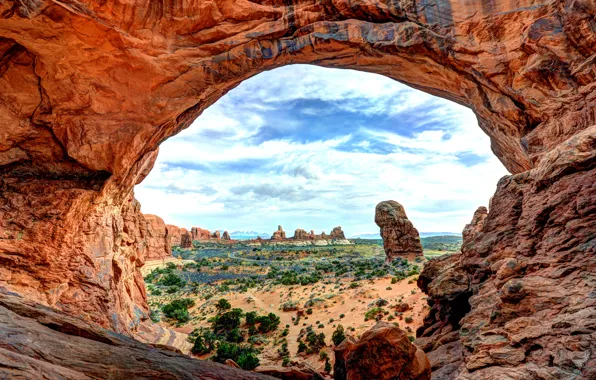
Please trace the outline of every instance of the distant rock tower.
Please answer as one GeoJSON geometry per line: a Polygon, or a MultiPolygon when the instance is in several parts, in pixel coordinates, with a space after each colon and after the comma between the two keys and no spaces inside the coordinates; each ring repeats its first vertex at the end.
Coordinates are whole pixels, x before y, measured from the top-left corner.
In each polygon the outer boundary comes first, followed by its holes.
{"type": "Polygon", "coordinates": [[[192,238],[190,233],[186,232],[184,232],[183,234],[182,232],[180,246],[182,248],[192,248],[192,238]]]}
{"type": "Polygon", "coordinates": [[[271,240],[285,240],[286,238],[286,234],[281,225],[278,225],[278,229],[272,235],[271,240]]]}
{"type": "Polygon", "coordinates": [[[220,231],[218,230],[216,230],[211,236],[212,239],[220,240],[220,231]]]}
{"type": "Polygon", "coordinates": [[[231,240],[231,238],[228,232],[229,231],[224,231],[223,235],[222,236],[222,240],[229,240],[227,241],[231,240]]]}
{"type": "Polygon", "coordinates": [[[330,238],[333,240],[345,240],[345,235],[341,228],[341,226],[340,226],[333,228],[333,229],[330,234],[330,238]]]}
{"type": "Polygon", "coordinates": [[[390,200],[379,203],[376,207],[375,218],[375,222],[380,228],[380,233],[383,240],[386,257],[386,261],[390,262],[399,257],[411,255],[422,256],[423,252],[418,231],[409,220],[402,205],[395,201],[390,200]]]}

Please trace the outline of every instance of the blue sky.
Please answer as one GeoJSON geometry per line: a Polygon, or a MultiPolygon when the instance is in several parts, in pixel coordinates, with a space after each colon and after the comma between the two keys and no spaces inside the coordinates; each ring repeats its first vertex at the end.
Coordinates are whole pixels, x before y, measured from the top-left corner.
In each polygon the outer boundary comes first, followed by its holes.
{"type": "Polygon", "coordinates": [[[327,232],[340,224],[348,236],[379,232],[373,217],[377,202],[392,199],[404,204],[409,217],[420,231],[439,231],[460,232],[478,206],[487,205],[498,180],[508,172],[491,152],[488,138],[479,128],[474,114],[467,108],[410,88],[391,79],[375,74],[305,65],[292,65],[262,73],[245,81],[210,107],[187,129],[163,143],[153,172],[134,190],[144,212],[159,215],[168,223],[185,227],[198,226],[209,229],[246,230],[272,233],[280,223],[291,234],[297,228],[327,232]]]}

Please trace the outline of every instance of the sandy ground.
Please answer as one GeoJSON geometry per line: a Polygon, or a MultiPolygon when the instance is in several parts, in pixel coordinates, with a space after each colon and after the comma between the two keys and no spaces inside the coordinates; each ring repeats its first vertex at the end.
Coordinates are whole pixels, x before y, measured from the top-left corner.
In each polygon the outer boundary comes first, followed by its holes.
{"type": "MultiPolygon", "coordinates": [[[[281,320],[277,333],[272,333],[269,339],[271,344],[287,324],[290,326],[287,338],[291,360],[308,361],[314,368],[322,370],[324,366],[318,355],[304,356],[297,356],[298,340],[300,330],[311,324],[316,333],[324,332],[329,347],[325,349],[333,360],[331,336],[339,323],[343,324],[347,335],[358,337],[375,324],[374,320],[365,321],[365,313],[371,308],[370,304],[381,297],[390,303],[383,308],[394,314],[393,306],[400,302],[407,302],[412,309],[395,318],[390,322],[397,322],[401,328],[407,331],[408,326],[411,330],[408,334],[414,336],[416,328],[421,325],[427,309],[426,297],[417,287],[415,281],[403,280],[395,284],[391,284],[391,277],[373,280],[360,281],[361,287],[349,290],[350,278],[341,279],[339,288],[335,288],[336,284],[326,285],[320,283],[308,286],[292,286],[276,285],[267,290],[250,289],[247,293],[228,293],[216,296],[207,301],[196,299],[197,305],[190,310],[192,315],[204,315],[208,317],[215,315],[214,303],[221,298],[227,299],[234,308],[240,308],[246,312],[257,311],[260,315],[272,312],[279,316],[281,320]],[[313,311],[311,315],[303,314],[297,326],[291,318],[297,316],[296,311],[283,312],[280,307],[289,300],[296,302],[301,310],[306,311],[305,303],[310,299],[311,295],[324,301],[312,307],[313,311]],[[404,322],[407,315],[414,320],[410,323],[404,322]],[[319,323],[324,324],[323,328],[318,327],[319,323]],[[348,327],[353,327],[355,331],[350,331],[348,327]],[[205,305],[204,312],[199,309],[205,305]]],[[[260,356],[261,365],[281,365],[281,360],[277,352],[280,347],[269,344],[260,356]]],[[[209,323],[204,320],[200,322],[191,322],[180,328],[171,328],[177,332],[188,333],[199,327],[209,327],[209,323]]],[[[388,315],[382,319],[387,320],[388,315]]]]}

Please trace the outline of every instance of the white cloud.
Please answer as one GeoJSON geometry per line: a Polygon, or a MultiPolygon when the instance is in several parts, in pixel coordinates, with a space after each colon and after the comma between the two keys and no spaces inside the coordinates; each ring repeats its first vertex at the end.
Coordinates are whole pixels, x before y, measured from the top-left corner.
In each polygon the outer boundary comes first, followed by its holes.
{"type": "Polygon", "coordinates": [[[375,74],[298,65],[263,73],[244,82],[207,110],[186,130],[162,144],[154,170],[135,191],[144,212],[160,215],[168,222],[187,227],[196,226],[212,229],[272,231],[281,223],[288,232],[300,228],[330,231],[335,225],[342,225],[348,236],[364,231],[376,231],[374,208],[379,201],[393,199],[403,204],[419,231],[460,231],[471,218],[476,207],[487,204],[495,189],[497,180],[507,172],[490,151],[488,138],[480,129],[472,112],[466,108],[412,89],[390,79],[375,74]],[[317,134],[309,122],[313,117],[339,114],[349,112],[351,128],[314,138],[317,134]],[[421,123],[408,125],[409,130],[376,128],[376,117],[395,116],[399,119],[411,116],[411,111],[421,123]],[[253,140],[257,133],[272,125],[280,135],[267,139],[253,140]],[[308,132],[309,139],[299,139],[289,131],[308,132]],[[293,107],[280,118],[274,112],[281,107],[293,107]],[[317,110],[317,102],[330,102],[334,106],[317,110]],[[365,123],[353,114],[368,118],[365,123]],[[302,107],[297,101],[311,102],[302,107]]]}

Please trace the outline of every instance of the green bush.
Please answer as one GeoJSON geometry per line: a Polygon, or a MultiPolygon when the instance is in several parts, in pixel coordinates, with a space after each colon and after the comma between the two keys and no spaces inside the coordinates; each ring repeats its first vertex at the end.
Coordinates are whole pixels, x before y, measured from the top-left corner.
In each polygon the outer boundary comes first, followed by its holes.
{"type": "Polygon", "coordinates": [[[230,359],[237,363],[240,367],[246,370],[252,370],[259,365],[259,361],[256,356],[257,350],[249,346],[242,346],[235,343],[221,342],[218,347],[214,360],[223,364],[228,359],[230,359]]]}
{"type": "Polygon", "coordinates": [[[346,339],[343,326],[339,324],[336,329],[333,333],[332,336],[332,340],[335,346],[337,346],[346,339]]]}
{"type": "Polygon", "coordinates": [[[236,308],[219,315],[215,316],[212,321],[212,327],[214,331],[218,332],[225,331],[229,331],[239,327],[241,322],[241,317],[243,316],[243,312],[240,308],[236,308]]]}
{"type": "Polygon", "coordinates": [[[180,323],[188,322],[190,318],[187,308],[194,306],[194,300],[187,298],[184,299],[175,300],[168,304],[162,307],[162,311],[167,318],[175,319],[180,323]]]}
{"type": "Polygon", "coordinates": [[[218,311],[219,312],[223,312],[223,311],[231,309],[231,305],[230,302],[225,299],[221,298],[217,303],[216,306],[215,306],[218,311]]]}
{"type": "Polygon", "coordinates": [[[186,283],[179,276],[173,273],[167,273],[162,277],[158,280],[158,284],[165,286],[177,286],[181,287],[186,283]]]}

